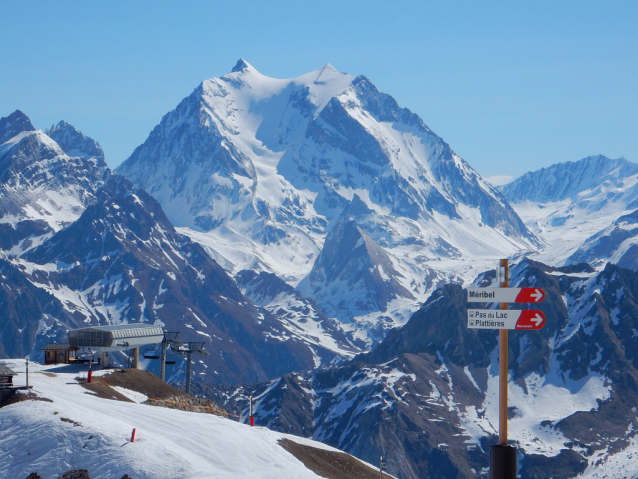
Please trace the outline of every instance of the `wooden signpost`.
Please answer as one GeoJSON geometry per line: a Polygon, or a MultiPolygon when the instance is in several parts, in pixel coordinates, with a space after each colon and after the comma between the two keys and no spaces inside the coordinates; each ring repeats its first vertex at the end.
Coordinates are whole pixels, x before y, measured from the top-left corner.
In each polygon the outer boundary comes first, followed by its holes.
{"type": "Polygon", "coordinates": [[[497,272],[500,288],[467,288],[468,302],[499,302],[499,310],[481,309],[468,309],[468,328],[477,329],[499,329],[499,444],[490,447],[490,479],[515,479],[517,475],[516,447],[507,445],[508,363],[508,333],[509,329],[524,330],[539,330],[545,325],[545,316],[541,311],[533,310],[508,310],[508,303],[540,303],[546,295],[541,288],[509,288],[509,268],[507,259],[501,259],[499,268],[497,272]]]}

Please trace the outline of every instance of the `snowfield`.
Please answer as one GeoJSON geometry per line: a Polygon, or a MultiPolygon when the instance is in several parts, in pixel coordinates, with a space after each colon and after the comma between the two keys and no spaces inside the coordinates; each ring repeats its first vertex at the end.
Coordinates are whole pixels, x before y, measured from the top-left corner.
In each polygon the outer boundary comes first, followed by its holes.
{"type": "MultiPolygon", "coordinates": [[[[29,473],[36,471],[45,479],[55,479],[70,469],[87,469],[92,478],[121,478],[125,473],[135,479],[217,478],[314,479],[319,477],[277,443],[284,437],[298,443],[332,451],[338,451],[318,442],[269,430],[263,427],[251,427],[223,417],[98,398],[77,383],[78,368],[40,365],[31,363],[29,381],[38,397],[52,401],[28,400],[0,408],[0,478],[26,478],[29,473]],[[132,429],[136,428],[135,442],[130,442],[132,429]]],[[[5,360],[6,364],[19,374],[15,379],[16,386],[25,384],[25,365],[23,360],[5,360]]],[[[140,394],[128,390],[129,397],[140,400],[140,394]]]]}

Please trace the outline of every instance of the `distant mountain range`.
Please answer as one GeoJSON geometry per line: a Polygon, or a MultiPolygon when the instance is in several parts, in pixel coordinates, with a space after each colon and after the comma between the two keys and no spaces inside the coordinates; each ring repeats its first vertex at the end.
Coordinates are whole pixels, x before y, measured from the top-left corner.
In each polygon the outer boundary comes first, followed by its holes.
{"type": "Polygon", "coordinates": [[[638,207],[638,165],[621,158],[615,160],[599,155],[572,162],[561,163],[526,174],[500,189],[530,230],[547,242],[549,246],[535,253],[535,257],[547,263],[557,265],[586,262],[602,268],[608,261],[635,268],[636,256],[637,231],[632,226],[634,213],[638,207]]]}
{"type": "MultiPolygon", "coordinates": [[[[210,356],[194,363],[194,388],[245,414],[247,395],[257,397],[257,423],[318,439],[375,463],[381,453],[400,478],[485,477],[488,447],[496,431],[496,333],[466,329],[464,285],[493,285],[495,260],[507,256],[513,265],[511,284],[546,288],[546,327],[539,332],[517,332],[510,337],[512,434],[523,451],[521,478],[566,478],[638,473],[626,464],[635,452],[636,356],[635,352],[638,254],[638,164],[597,156],[529,172],[507,185],[494,189],[419,118],[365,78],[339,73],[329,65],[291,80],[267,78],[241,59],[230,74],[204,81],[162,120],[115,173],[107,167],[101,146],[64,121],[44,131],[36,129],[19,110],[0,120],[0,355],[40,359],[43,344],[66,340],[67,330],[91,324],[116,324],[141,321],[179,332],[182,339],[206,341],[210,356]]],[[[180,358],[168,374],[173,383],[184,381],[184,363],[180,358]]],[[[146,359],[142,367],[156,371],[157,363],[146,359]]]]}

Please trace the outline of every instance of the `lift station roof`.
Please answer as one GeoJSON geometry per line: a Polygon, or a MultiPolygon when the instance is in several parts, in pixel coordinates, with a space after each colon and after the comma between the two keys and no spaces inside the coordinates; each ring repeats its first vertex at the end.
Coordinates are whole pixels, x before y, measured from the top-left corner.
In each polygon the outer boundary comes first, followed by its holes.
{"type": "Polygon", "coordinates": [[[81,348],[105,351],[120,351],[134,348],[145,345],[161,343],[164,337],[164,332],[162,327],[140,323],[131,323],[127,324],[102,326],[95,326],[77,329],[69,331],[69,345],[81,348]]]}

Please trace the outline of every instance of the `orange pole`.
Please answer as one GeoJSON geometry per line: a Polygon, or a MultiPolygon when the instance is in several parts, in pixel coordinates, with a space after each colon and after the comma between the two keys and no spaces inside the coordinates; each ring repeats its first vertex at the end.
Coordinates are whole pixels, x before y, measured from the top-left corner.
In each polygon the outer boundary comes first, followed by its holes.
{"type": "MultiPolygon", "coordinates": [[[[508,329],[501,329],[499,332],[499,445],[506,446],[508,433],[507,429],[508,391],[508,329]]],[[[500,259],[500,267],[504,272],[503,280],[499,283],[501,288],[507,288],[509,280],[509,268],[507,259],[500,259]]],[[[499,303],[500,310],[508,310],[508,303],[499,303]]]]}

